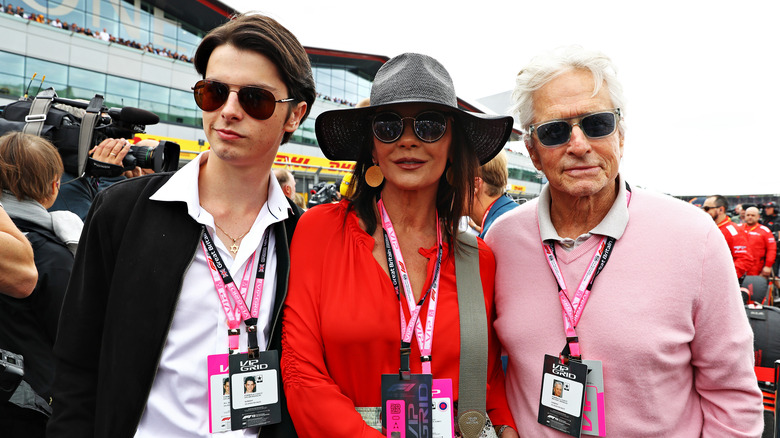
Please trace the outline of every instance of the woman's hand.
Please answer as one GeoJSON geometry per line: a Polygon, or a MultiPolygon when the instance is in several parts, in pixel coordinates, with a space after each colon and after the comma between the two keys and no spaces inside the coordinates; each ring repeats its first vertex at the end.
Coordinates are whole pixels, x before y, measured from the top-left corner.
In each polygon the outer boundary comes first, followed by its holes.
{"type": "MultiPolygon", "coordinates": [[[[519,434],[514,429],[510,427],[506,427],[500,435],[497,436],[500,438],[519,438],[519,434]]],[[[500,428],[501,427],[496,427],[496,429],[497,435],[500,428]]]]}

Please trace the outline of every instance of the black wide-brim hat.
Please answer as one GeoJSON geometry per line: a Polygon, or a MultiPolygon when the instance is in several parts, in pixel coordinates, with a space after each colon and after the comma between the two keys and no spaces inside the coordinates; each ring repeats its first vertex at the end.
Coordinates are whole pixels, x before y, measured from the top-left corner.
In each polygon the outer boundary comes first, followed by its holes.
{"type": "Polygon", "coordinates": [[[498,116],[466,111],[458,108],[453,82],[445,68],[437,61],[429,56],[412,53],[406,53],[388,60],[378,71],[371,88],[370,107],[342,109],[323,112],[316,118],[315,127],[318,143],[325,156],[333,161],[357,161],[359,154],[359,149],[371,143],[373,135],[371,125],[373,116],[388,106],[409,103],[430,104],[453,116],[464,134],[466,145],[474,150],[481,164],[485,164],[500,152],[512,133],[513,121],[512,116],[498,116]]]}

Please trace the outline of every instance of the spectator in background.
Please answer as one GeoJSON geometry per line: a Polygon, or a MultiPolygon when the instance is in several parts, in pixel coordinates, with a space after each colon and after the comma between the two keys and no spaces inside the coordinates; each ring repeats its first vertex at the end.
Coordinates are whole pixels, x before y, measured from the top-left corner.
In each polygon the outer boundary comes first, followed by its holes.
{"type": "Polygon", "coordinates": [[[108,42],[110,38],[110,36],[105,27],[103,30],[97,34],[97,37],[102,40],[106,42],[108,42]]]}
{"type": "Polygon", "coordinates": [[[14,15],[14,9],[11,3],[8,3],[5,8],[5,12],[8,14],[14,15]]]}
{"type": "MultiPolygon", "coordinates": [[[[496,330],[508,356],[507,397],[518,428],[527,437],[564,437],[554,426],[564,429],[551,410],[547,416],[541,410],[540,388],[554,376],[550,369],[588,367],[576,373],[588,373],[587,416],[594,433],[602,431],[596,421],[606,423],[604,433],[616,437],[759,437],[763,431],[762,400],[753,369],[753,340],[729,253],[712,221],[685,202],[628,185],[618,169],[624,152],[624,96],[612,62],[605,54],[571,45],[535,58],[518,73],[513,98],[530,159],[549,181],[536,198],[501,216],[492,226],[486,240],[496,257],[496,330]],[[596,389],[597,375],[603,376],[603,388],[596,389]]],[[[583,408],[570,399],[569,409],[583,408]]],[[[581,431],[567,429],[577,437],[581,431]]]]}
{"type": "MultiPolygon", "coordinates": [[[[776,202],[769,202],[764,204],[764,206],[760,221],[762,225],[766,226],[775,233],[780,230],[780,222],[778,221],[778,217],[776,209],[776,202]]],[[[776,239],[779,236],[775,235],[776,239]]]]}
{"type": "Polygon", "coordinates": [[[744,224],[745,220],[745,210],[742,205],[743,204],[737,204],[734,209],[734,212],[737,216],[736,224],[744,224]]]}
{"type": "Polygon", "coordinates": [[[745,223],[739,227],[748,235],[748,249],[753,259],[753,263],[747,271],[747,275],[760,275],[768,279],[771,275],[776,256],[776,243],[774,235],[769,228],[759,223],[760,212],[757,207],[749,207],[745,212],[745,223]]]}
{"type": "Polygon", "coordinates": [[[747,248],[748,244],[747,234],[741,229],[734,224],[726,213],[728,209],[728,202],[726,198],[720,195],[715,195],[707,198],[701,208],[712,217],[724,236],[731,252],[734,263],[737,276],[740,280],[746,273],[753,263],[753,258],[747,248]]]}
{"type": "Polygon", "coordinates": [[[286,197],[293,199],[296,192],[296,182],[294,177],[292,173],[286,169],[282,168],[275,168],[273,172],[283,191],[286,197]]]}
{"type": "Polygon", "coordinates": [[[479,175],[475,179],[475,193],[469,212],[469,216],[476,225],[480,237],[484,239],[489,228],[498,217],[518,206],[505,192],[508,181],[507,153],[503,150],[490,161],[479,168],[479,175]]]}
{"type": "Polygon", "coordinates": [[[295,196],[293,200],[296,205],[304,211],[307,209],[305,200],[302,194],[298,193],[295,193],[295,196]]]}
{"type": "Polygon", "coordinates": [[[353,191],[354,186],[352,184],[352,180],[353,174],[349,173],[344,175],[339,185],[339,192],[343,200],[344,199],[348,199],[352,197],[353,191]]]}
{"type": "MultiPolygon", "coordinates": [[[[56,148],[43,138],[19,132],[13,132],[0,137],[0,184],[3,190],[1,199],[9,215],[19,229],[25,233],[33,248],[38,277],[37,286],[28,298],[16,299],[0,295],[0,348],[24,355],[24,379],[8,402],[0,404],[0,429],[4,436],[44,437],[47,419],[51,412],[50,403],[53,395],[54,361],[52,349],[55,340],[60,311],[74,259],[73,254],[61,236],[61,218],[47,211],[56,198],[63,169],[62,160],[56,148]]],[[[78,225],[81,221],[72,213],[64,212],[76,219],[78,225]]]]}
{"type": "MultiPolygon", "coordinates": [[[[780,242],[780,222],[778,219],[776,202],[771,201],[764,204],[764,206],[760,223],[768,228],[773,234],[776,242],[780,242]]],[[[776,278],[779,271],[780,273],[780,245],[778,245],[778,255],[775,260],[774,268],[773,268],[776,278]]],[[[776,286],[780,288],[780,280],[777,280],[776,286]]]]}
{"type": "Polygon", "coordinates": [[[37,279],[37,271],[35,267],[33,250],[29,242],[14,224],[0,203],[0,273],[0,293],[15,298],[23,298],[29,295],[34,289],[37,279]]]}

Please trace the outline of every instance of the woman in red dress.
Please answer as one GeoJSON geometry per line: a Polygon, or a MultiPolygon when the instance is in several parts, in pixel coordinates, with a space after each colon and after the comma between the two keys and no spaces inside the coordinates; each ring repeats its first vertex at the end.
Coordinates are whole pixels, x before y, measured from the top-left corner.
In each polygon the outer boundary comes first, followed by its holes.
{"type": "MultiPolygon", "coordinates": [[[[454,253],[458,222],[473,193],[477,167],[499,153],[512,129],[512,117],[488,116],[460,110],[449,73],[435,59],[420,54],[403,54],[387,62],[378,72],[371,89],[370,107],[323,112],[315,121],[319,145],[328,159],[355,161],[351,198],[338,203],[316,206],[302,216],[292,242],[290,284],[284,315],[282,373],[290,413],[299,436],[381,437],[382,374],[398,376],[404,367],[400,348],[407,346],[410,374],[430,374],[435,381],[451,382],[454,402],[459,397],[460,329],[454,253]]],[[[487,317],[487,348],[486,411],[501,438],[517,437],[506,401],[498,341],[492,329],[495,261],[491,251],[479,240],[479,268],[487,317]]]]}

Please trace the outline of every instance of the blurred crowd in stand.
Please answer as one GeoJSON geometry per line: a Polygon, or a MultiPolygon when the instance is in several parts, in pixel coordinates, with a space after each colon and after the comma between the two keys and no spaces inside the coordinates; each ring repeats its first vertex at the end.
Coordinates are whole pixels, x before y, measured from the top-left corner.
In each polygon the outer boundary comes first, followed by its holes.
{"type": "Polygon", "coordinates": [[[101,30],[92,30],[89,28],[80,27],[76,22],[70,23],[64,22],[57,18],[53,19],[45,17],[41,14],[32,14],[25,12],[24,7],[20,6],[15,7],[10,2],[3,8],[6,14],[13,15],[40,23],[50,25],[54,27],[102,40],[106,42],[118,44],[156,54],[160,56],[171,58],[191,63],[192,61],[187,55],[165,48],[160,48],[156,47],[150,42],[144,45],[136,41],[117,37],[109,34],[105,27],[101,30]]]}
{"type": "Polygon", "coordinates": [[[357,105],[356,103],[348,101],[348,100],[340,98],[334,98],[330,96],[324,95],[318,92],[317,93],[317,98],[320,98],[326,101],[329,101],[344,105],[346,105],[352,107],[356,107],[357,105]]]}

